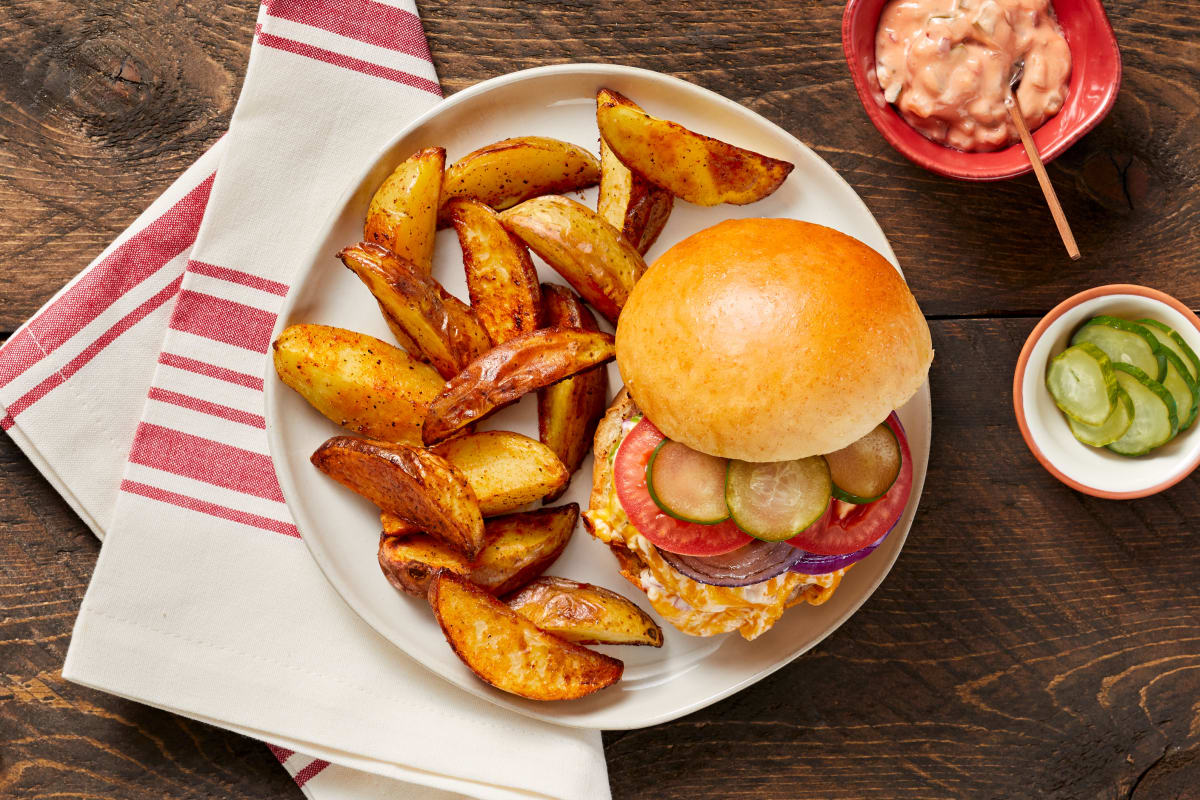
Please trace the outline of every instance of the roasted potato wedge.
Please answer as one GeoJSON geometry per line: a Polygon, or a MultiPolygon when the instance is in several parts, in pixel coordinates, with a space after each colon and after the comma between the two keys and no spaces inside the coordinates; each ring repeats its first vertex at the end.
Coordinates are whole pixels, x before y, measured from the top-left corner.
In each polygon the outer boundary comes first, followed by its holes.
{"type": "Polygon", "coordinates": [[[597,120],[601,137],[625,166],[651,183],[686,201],[705,207],[725,203],[742,205],[761,200],[776,191],[795,166],[791,163],[766,156],[696,133],[676,123],[650,116],[622,95],[604,88],[597,96],[597,120]]]}
{"type": "Polygon", "coordinates": [[[422,275],[406,260],[375,244],[364,242],[340,251],[339,257],[368,287],[378,301],[386,316],[409,337],[418,349],[414,355],[428,361],[444,378],[456,375],[469,363],[490,348],[488,334],[468,307],[448,293],[433,279],[422,275]]]}
{"type": "Polygon", "coordinates": [[[452,198],[447,205],[446,212],[455,228],[460,243],[472,309],[495,345],[537,329],[541,323],[542,314],[540,290],[535,269],[525,245],[502,226],[493,210],[480,202],[467,198],[452,198]]]}
{"type": "Polygon", "coordinates": [[[439,394],[445,382],[435,370],[392,345],[361,333],[322,325],[300,324],[287,327],[273,344],[274,365],[281,380],[299,393],[316,409],[335,423],[371,438],[394,442],[421,443],[421,427],[430,402],[439,394]]]}
{"type": "Polygon", "coordinates": [[[453,546],[469,558],[474,558],[486,543],[483,519],[473,491],[462,473],[442,457],[421,448],[399,443],[393,444],[339,435],[328,440],[313,453],[311,460],[316,467],[343,485],[371,501],[382,509],[418,526],[423,530],[453,546]]]}
{"type": "MultiPolygon", "coordinates": [[[[577,145],[547,137],[528,136],[506,139],[481,148],[455,161],[446,172],[442,187],[442,212],[451,198],[459,196],[475,199],[498,211],[509,208],[532,197],[578,190],[595,185],[600,179],[599,163],[594,155],[577,145]]],[[[449,224],[449,219],[444,212],[442,218],[444,224],[449,224]]]]}
{"type": "Polygon", "coordinates": [[[668,220],[674,205],[674,197],[671,193],[652,184],[628,169],[615,155],[601,138],[601,175],[597,206],[599,215],[620,231],[639,253],[644,255],[657,239],[668,220]]]}
{"type": "Polygon", "coordinates": [[[377,190],[369,205],[364,228],[364,239],[383,246],[415,265],[424,277],[430,275],[445,162],[445,149],[440,147],[431,147],[419,151],[400,164],[377,190]]]}
{"type": "Polygon", "coordinates": [[[500,214],[501,222],[571,284],[584,298],[614,325],[634,285],[646,269],[645,261],[619,230],[582,204],[563,196],[551,195],[531,199],[500,214]]]}
{"type": "Polygon", "coordinates": [[[534,624],[482,589],[452,571],[441,570],[430,583],[428,600],[448,642],[458,657],[483,681],[503,691],[534,700],[567,700],[585,696],[615,683],[624,671],[622,662],[540,630],[534,624]]]}
{"type": "MultiPolygon", "coordinates": [[[[602,364],[538,390],[538,420],[540,440],[554,451],[570,474],[574,475],[589,450],[597,423],[605,413],[608,387],[607,368],[602,364]]],[[[546,283],[542,288],[544,314],[548,326],[597,331],[598,327],[594,317],[575,294],[565,287],[546,283]]],[[[545,497],[545,501],[551,502],[567,490],[568,482],[545,497]]]]}
{"type": "Polygon", "coordinates": [[[539,575],[562,554],[572,534],[580,513],[577,503],[563,506],[493,518],[485,522],[487,544],[472,562],[447,545],[432,537],[422,534],[400,537],[388,535],[386,525],[380,542],[379,563],[388,580],[398,589],[417,596],[425,596],[429,583],[438,569],[448,569],[464,576],[493,594],[502,595],[515,591],[539,575]]]}
{"type": "Polygon", "coordinates": [[[416,535],[422,532],[420,527],[389,512],[385,511],[381,511],[381,528],[383,535],[395,537],[400,537],[416,535]]]}
{"type": "Polygon", "coordinates": [[[526,394],[614,358],[615,348],[613,336],[606,333],[558,328],[549,328],[522,335],[494,348],[474,361],[448,382],[441,394],[432,402],[423,427],[423,439],[427,445],[444,440],[463,428],[526,394]]]}
{"type": "Polygon", "coordinates": [[[556,577],[544,576],[532,581],[506,602],[510,607],[542,629],[579,644],[606,644],[663,646],[663,632],[651,617],[630,600],[605,588],[556,577]]]}
{"type": "Polygon", "coordinates": [[[569,474],[554,452],[541,443],[518,433],[506,431],[485,431],[454,438],[434,447],[433,452],[449,461],[464,475],[475,494],[482,513],[487,516],[509,512],[526,505],[566,484],[569,474]]]}

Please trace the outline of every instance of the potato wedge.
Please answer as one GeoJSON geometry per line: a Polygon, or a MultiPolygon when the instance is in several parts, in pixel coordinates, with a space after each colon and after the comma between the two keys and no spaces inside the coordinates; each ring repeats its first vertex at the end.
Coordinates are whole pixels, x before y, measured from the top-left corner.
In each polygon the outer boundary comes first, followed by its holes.
{"type": "Polygon", "coordinates": [[[558,507],[551,507],[493,518],[486,521],[487,543],[471,566],[469,576],[472,581],[498,596],[506,595],[519,589],[544,572],[561,554],[569,542],[579,518],[579,507],[575,502],[558,507]]]}
{"type": "Polygon", "coordinates": [[[585,696],[615,683],[624,671],[622,662],[540,630],[534,624],[482,589],[452,571],[442,570],[431,581],[428,599],[447,641],[458,657],[483,681],[503,691],[533,700],[567,700],[585,696]]]}
{"type": "Polygon", "coordinates": [[[423,427],[423,439],[427,445],[444,440],[463,428],[526,394],[615,358],[614,337],[606,333],[556,328],[549,328],[522,335],[494,348],[475,360],[448,382],[441,394],[432,402],[423,427]]]}
{"type": "MultiPolygon", "coordinates": [[[[607,368],[602,364],[538,390],[538,413],[539,439],[554,451],[572,476],[579,468],[590,447],[597,423],[606,411],[608,385],[607,368]]],[[[568,288],[553,284],[544,284],[542,288],[544,313],[548,326],[598,331],[595,319],[579,298],[568,288]]],[[[544,498],[547,503],[557,499],[568,487],[569,481],[544,498]]]]}
{"type": "Polygon", "coordinates": [[[430,402],[439,394],[445,382],[435,370],[392,345],[361,333],[322,325],[300,324],[287,327],[273,344],[274,365],[281,380],[299,393],[317,410],[335,423],[371,438],[392,442],[421,443],[421,427],[430,402]]]}
{"type": "Polygon", "coordinates": [[[622,95],[603,88],[597,95],[597,121],[601,136],[622,163],[649,182],[689,202],[703,206],[711,206],[723,203],[742,205],[760,200],[776,191],[795,166],[791,163],[766,156],[696,133],[676,123],[650,116],[622,95]]]}
{"type": "Polygon", "coordinates": [[[442,457],[421,448],[403,444],[393,444],[339,435],[328,440],[313,453],[311,460],[316,467],[343,485],[371,501],[384,510],[396,515],[457,548],[469,558],[474,558],[485,544],[484,523],[474,493],[462,473],[442,457]]]}
{"type": "Polygon", "coordinates": [[[407,521],[396,515],[386,511],[380,511],[382,534],[387,536],[396,537],[401,537],[417,535],[423,533],[419,526],[407,521]]]}
{"type": "MultiPolygon", "coordinates": [[[[475,199],[498,211],[506,209],[533,197],[583,189],[595,185],[600,179],[599,163],[594,155],[577,145],[547,137],[527,136],[507,139],[485,146],[455,161],[446,172],[442,187],[442,206],[444,212],[449,199],[459,196],[475,199]]],[[[449,218],[443,213],[442,222],[449,224],[449,218]]]]}
{"type": "Polygon", "coordinates": [[[535,269],[525,245],[502,226],[493,210],[480,202],[467,198],[452,198],[447,205],[446,212],[455,228],[460,243],[472,310],[488,333],[493,345],[500,344],[517,336],[537,329],[541,323],[542,314],[540,290],[535,269]]]}
{"type": "Polygon", "coordinates": [[[601,175],[597,206],[598,214],[620,231],[639,253],[644,255],[658,237],[668,220],[674,205],[674,197],[671,193],[652,184],[628,169],[615,155],[602,138],[600,139],[601,175]]]}
{"type": "Polygon", "coordinates": [[[386,316],[414,342],[419,351],[412,354],[427,361],[444,377],[454,376],[491,346],[487,333],[468,307],[448,293],[433,279],[422,275],[406,260],[375,244],[364,242],[340,251],[339,257],[368,287],[378,301],[386,316]]]}
{"type": "Polygon", "coordinates": [[[445,166],[445,149],[440,147],[432,147],[418,151],[398,166],[376,191],[369,205],[364,228],[364,239],[384,247],[415,265],[423,276],[430,276],[442,184],[445,166]]]}
{"type": "Polygon", "coordinates": [[[379,562],[384,573],[395,588],[417,596],[425,596],[429,583],[438,569],[448,569],[464,576],[491,593],[501,595],[515,591],[538,576],[562,554],[572,534],[580,513],[577,503],[563,506],[493,518],[485,522],[487,544],[472,562],[444,543],[428,535],[388,536],[386,524],[380,543],[379,562]]]}
{"type": "Polygon", "coordinates": [[[509,512],[526,505],[564,485],[570,475],[552,450],[538,441],[517,433],[508,431],[485,431],[454,438],[434,447],[432,451],[454,465],[465,477],[474,492],[483,514],[489,516],[509,512]]]}
{"type": "Polygon", "coordinates": [[[532,581],[506,602],[510,607],[542,629],[579,644],[608,644],[662,646],[663,632],[650,616],[630,600],[605,588],[556,577],[544,576],[532,581]]]}
{"type": "Polygon", "coordinates": [[[634,285],[647,268],[639,252],[624,238],[619,230],[582,204],[563,196],[551,195],[531,199],[500,214],[501,222],[570,283],[584,298],[614,325],[634,285]]]}

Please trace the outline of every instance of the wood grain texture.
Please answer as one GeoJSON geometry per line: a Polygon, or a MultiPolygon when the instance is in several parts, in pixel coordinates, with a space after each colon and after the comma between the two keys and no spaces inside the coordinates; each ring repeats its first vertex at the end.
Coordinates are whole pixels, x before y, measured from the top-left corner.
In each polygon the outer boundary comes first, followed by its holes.
{"type": "MultiPolygon", "coordinates": [[[[1017,350],[1039,314],[1079,288],[1112,281],[1146,282],[1200,307],[1198,148],[1200,144],[1200,27],[1194,2],[1116,0],[1106,3],[1123,51],[1126,81],[1114,111],[1100,127],[1048,168],[1085,255],[1077,265],[1066,260],[1033,178],[974,186],[936,177],[907,163],[875,133],[854,95],[840,49],[838,0],[592,2],[428,0],[419,5],[447,93],[515,69],[576,60],[621,62],[675,74],[746,104],[811,145],[849,180],[879,218],[925,309],[933,321],[935,434],[930,474],[913,533],[892,575],[861,612],[812,653],[745,692],[672,724],[604,736],[615,798],[1200,798],[1200,568],[1194,541],[1200,518],[1194,478],[1154,498],[1117,504],[1088,498],[1060,486],[1028,455],[1013,423],[1009,385],[1017,350]]],[[[0,270],[0,331],[11,331],[100,250],[224,130],[240,85],[257,5],[250,0],[0,0],[0,270]]],[[[0,797],[197,798],[301,797],[264,747],[247,739],[64,682],[59,674],[71,626],[98,551],[97,542],[8,439],[0,439],[0,797]]]]}

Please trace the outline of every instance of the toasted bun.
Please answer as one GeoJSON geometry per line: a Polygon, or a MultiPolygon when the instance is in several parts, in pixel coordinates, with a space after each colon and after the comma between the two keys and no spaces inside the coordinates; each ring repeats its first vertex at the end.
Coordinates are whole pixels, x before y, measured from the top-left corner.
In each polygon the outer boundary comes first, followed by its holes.
{"type": "Polygon", "coordinates": [[[639,280],[621,314],[616,335],[617,363],[634,401],[667,436],[709,454],[751,461],[787,460],[835,451],[859,439],[910,398],[923,385],[933,355],[928,327],[907,285],[888,261],[860,241],[824,226],[786,219],[729,220],[691,236],[666,251],[639,280]]]}

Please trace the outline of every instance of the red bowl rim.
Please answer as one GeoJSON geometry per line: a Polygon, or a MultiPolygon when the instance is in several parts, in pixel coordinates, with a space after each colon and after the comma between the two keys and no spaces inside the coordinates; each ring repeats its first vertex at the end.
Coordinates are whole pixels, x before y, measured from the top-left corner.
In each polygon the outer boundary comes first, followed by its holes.
{"type": "MultiPolygon", "coordinates": [[[[857,7],[866,0],[848,0],[843,14],[842,29],[843,51],[859,98],[869,118],[878,131],[892,147],[915,164],[941,175],[962,180],[982,182],[1000,180],[1021,176],[1032,172],[1032,165],[1026,161],[1024,165],[987,171],[962,172],[934,158],[929,158],[910,149],[907,143],[880,124],[880,115],[897,113],[889,107],[878,109],[865,74],[859,69],[851,43],[857,7]]],[[[1066,150],[1103,120],[1112,109],[1121,84],[1123,68],[1120,52],[1113,29],[1101,2],[1097,0],[1096,6],[1099,11],[1099,19],[1107,31],[1106,43],[1111,43],[1115,58],[1116,70],[1112,89],[1101,104],[1074,129],[1038,151],[1043,163],[1048,163],[1066,150]]]]}

